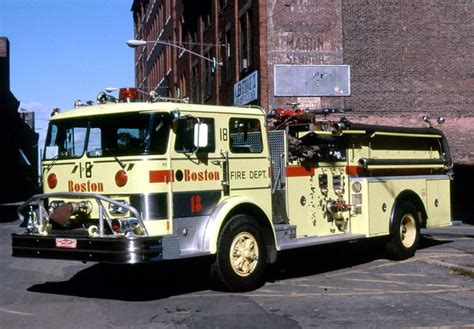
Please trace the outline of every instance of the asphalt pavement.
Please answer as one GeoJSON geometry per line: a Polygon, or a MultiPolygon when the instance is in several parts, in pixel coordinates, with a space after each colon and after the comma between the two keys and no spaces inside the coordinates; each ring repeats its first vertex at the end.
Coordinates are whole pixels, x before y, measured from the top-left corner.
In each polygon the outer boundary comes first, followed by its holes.
{"type": "Polygon", "coordinates": [[[244,293],[230,293],[217,290],[208,279],[207,270],[212,258],[204,258],[142,266],[126,266],[82,263],[67,261],[11,258],[10,234],[18,230],[18,222],[2,222],[0,228],[0,328],[273,328],[388,328],[434,328],[474,328],[474,225],[460,225],[423,232],[420,249],[413,258],[399,262],[386,259],[377,242],[348,243],[289,251],[280,254],[278,262],[272,267],[265,285],[255,291],[244,293]]]}

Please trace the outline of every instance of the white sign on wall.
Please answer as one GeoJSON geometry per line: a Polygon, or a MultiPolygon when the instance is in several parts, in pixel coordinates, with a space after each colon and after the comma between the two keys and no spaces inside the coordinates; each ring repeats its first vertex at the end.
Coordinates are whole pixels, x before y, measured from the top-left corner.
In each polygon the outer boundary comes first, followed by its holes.
{"type": "Polygon", "coordinates": [[[350,65],[274,65],[274,84],[275,96],[350,96],[351,92],[350,87],[350,65]]]}
{"type": "Polygon", "coordinates": [[[240,81],[234,84],[234,105],[238,106],[248,104],[253,101],[258,99],[258,71],[255,71],[240,81]]]}

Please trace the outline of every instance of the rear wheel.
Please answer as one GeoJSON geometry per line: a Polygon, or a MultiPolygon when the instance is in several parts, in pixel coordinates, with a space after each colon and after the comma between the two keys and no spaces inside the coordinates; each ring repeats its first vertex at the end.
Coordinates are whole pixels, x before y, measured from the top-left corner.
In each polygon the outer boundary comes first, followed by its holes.
{"type": "Polygon", "coordinates": [[[398,204],[395,210],[394,216],[391,228],[391,236],[386,248],[390,255],[397,259],[402,260],[412,257],[415,253],[418,246],[420,235],[419,221],[417,217],[417,211],[411,202],[404,201],[398,204]]]}
{"type": "Polygon", "coordinates": [[[224,225],[219,238],[216,260],[212,268],[213,273],[218,282],[231,291],[245,291],[255,289],[262,285],[267,265],[266,260],[266,248],[259,225],[255,221],[252,217],[245,215],[235,215],[224,225]]]}

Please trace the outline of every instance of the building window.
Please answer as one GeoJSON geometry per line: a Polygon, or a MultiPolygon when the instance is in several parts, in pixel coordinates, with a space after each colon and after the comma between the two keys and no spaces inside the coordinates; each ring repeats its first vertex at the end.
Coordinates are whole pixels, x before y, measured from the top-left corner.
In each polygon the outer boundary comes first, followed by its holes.
{"type": "Polygon", "coordinates": [[[183,74],[181,77],[179,82],[181,94],[181,98],[183,98],[187,96],[186,76],[183,74]]]}
{"type": "Polygon", "coordinates": [[[261,153],[263,150],[262,135],[261,128],[259,120],[255,119],[232,118],[229,123],[230,139],[229,143],[230,149],[232,153],[261,153]]]}
{"type": "Polygon", "coordinates": [[[200,89],[199,72],[198,65],[194,65],[192,69],[192,93],[191,98],[193,103],[200,103],[200,97],[199,92],[200,94],[200,89]]]}
{"type": "MultiPolygon", "coordinates": [[[[212,82],[213,72],[214,68],[213,67],[214,63],[212,63],[209,61],[205,61],[205,81],[204,85],[205,97],[206,100],[212,96],[212,82]]],[[[212,56],[209,52],[205,54],[205,57],[210,58],[212,58],[212,56]]]]}
{"type": "Polygon", "coordinates": [[[161,51],[159,57],[159,71],[158,84],[164,77],[164,58],[163,51],[161,51]]]}
{"type": "MultiPolygon", "coordinates": [[[[168,46],[166,48],[166,75],[171,69],[171,48],[172,47],[168,46]]],[[[168,43],[170,43],[170,41],[168,38],[168,43]]]]}
{"type": "MultiPolygon", "coordinates": [[[[184,21],[184,17],[182,17],[179,20],[177,36],[178,34],[178,42],[179,46],[183,47],[183,43],[185,36],[184,21]]],[[[179,55],[180,58],[184,52],[184,50],[180,50],[179,55]]]]}
{"type": "Polygon", "coordinates": [[[165,8],[166,14],[166,21],[167,23],[169,16],[170,18],[171,12],[171,3],[170,1],[172,0],[166,0],[165,8]]]}
{"type": "Polygon", "coordinates": [[[252,64],[253,49],[252,48],[252,28],[251,9],[241,16],[239,20],[239,33],[240,67],[240,71],[244,71],[248,69],[252,64]]]}
{"type": "Polygon", "coordinates": [[[204,15],[203,15],[202,19],[203,25],[203,30],[205,31],[210,27],[211,23],[211,14],[209,13],[204,15]]]}
{"type": "Polygon", "coordinates": [[[246,28],[247,38],[247,45],[248,55],[247,53],[248,59],[248,64],[249,66],[253,64],[253,56],[252,37],[253,32],[252,25],[252,20],[251,13],[250,11],[246,13],[247,30],[246,28]]]}
{"type": "Polygon", "coordinates": [[[175,98],[177,98],[177,99],[181,98],[181,92],[179,86],[179,85],[177,82],[175,85],[175,98]]]}
{"type": "Polygon", "coordinates": [[[230,40],[231,42],[231,37],[230,30],[227,30],[225,34],[225,41],[224,39],[225,45],[225,68],[226,69],[221,71],[224,73],[225,70],[225,73],[225,79],[223,79],[223,81],[227,81],[231,80],[232,76],[232,62],[231,49],[231,45],[230,40]]]}
{"type": "Polygon", "coordinates": [[[219,11],[222,11],[227,5],[229,1],[227,0],[219,0],[219,11]]]}

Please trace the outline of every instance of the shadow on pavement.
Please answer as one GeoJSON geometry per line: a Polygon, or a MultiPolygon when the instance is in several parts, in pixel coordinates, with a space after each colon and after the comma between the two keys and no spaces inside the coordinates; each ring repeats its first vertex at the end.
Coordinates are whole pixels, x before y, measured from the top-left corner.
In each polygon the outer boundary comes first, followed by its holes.
{"type": "Polygon", "coordinates": [[[211,259],[204,257],[200,258],[152,264],[123,265],[107,264],[96,264],[75,274],[69,281],[55,282],[48,282],[30,287],[28,291],[34,292],[106,299],[130,301],[145,301],[154,300],[205,290],[212,288],[209,278],[209,268],[211,259]]]}
{"type": "MultiPolygon", "coordinates": [[[[27,291],[92,298],[110,299],[129,301],[150,301],[205,290],[219,290],[209,278],[209,269],[213,260],[212,256],[153,264],[126,265],[97,264],[75,274],[69,281],[53,282],[48,282],[30,287],[27,291]]],[[[386,259],[383,249],[383,240],[376,241],[361,241],[357,243],[342,243],[280,252],[277,263],[270,267],[267,281],[271,282],[320,274],[371,262],[377,259],[386,259]]],[[[422,236],[420,243],[420,249],[450,242],[434,240],[428,237],[422,236]]]]}
{"type": "MultiPolygon", "coordinates": [[[[314,275],[343,269],[371,262],[378,259],[389,259],[384,251],[384,247],[386,240],[383,238],[376,238],[369,240],[361,240],[356,242],[348,243],[347,242],[292,250],[280,253],[277,263],[273,267],[270,280],[282,280],[314,275]]],[[[440,241],[421,235],[418,249],[423,249],[450,242],[448,241],[440,241]]]]}

